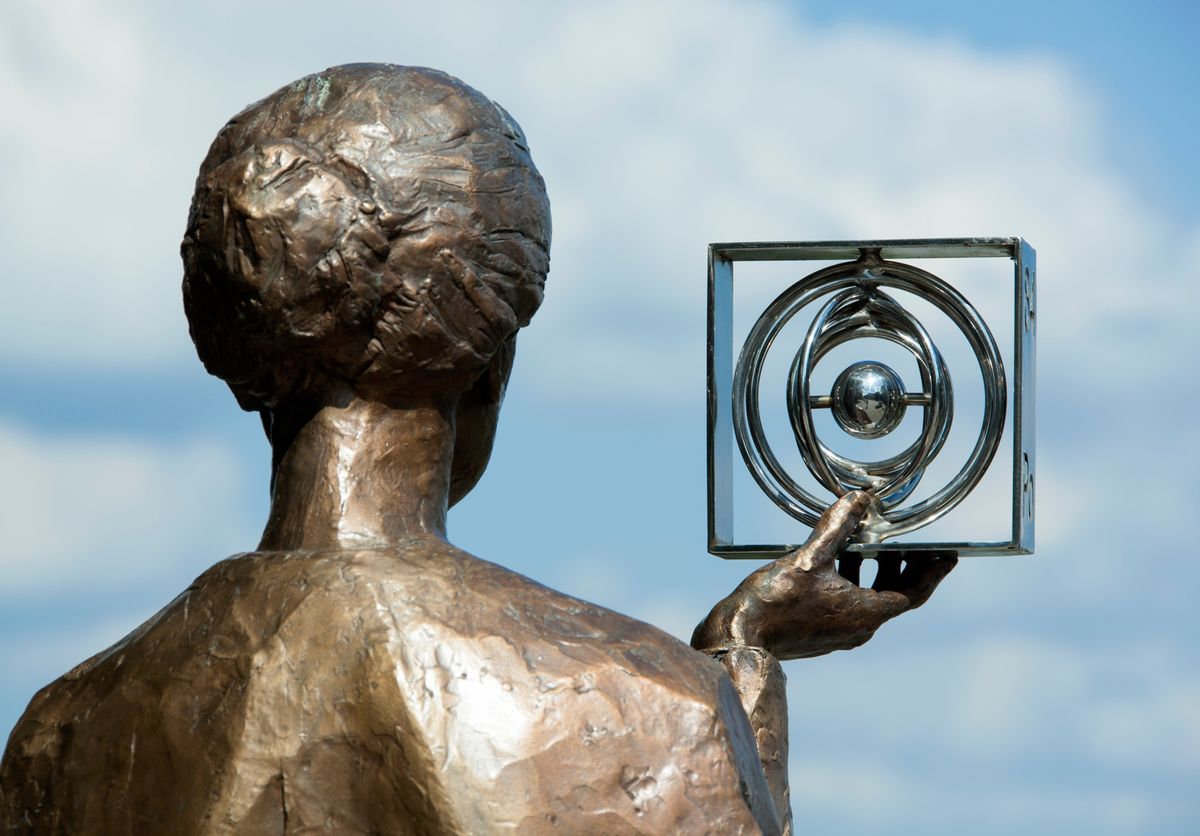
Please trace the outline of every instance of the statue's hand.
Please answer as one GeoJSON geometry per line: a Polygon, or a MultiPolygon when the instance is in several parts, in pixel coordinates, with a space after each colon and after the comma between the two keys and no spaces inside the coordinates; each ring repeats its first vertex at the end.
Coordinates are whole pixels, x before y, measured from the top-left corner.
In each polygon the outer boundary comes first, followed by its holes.
{"type": "Polygon", "coordinates": [[[852,492],[841,498],[824,513],[805,546],[751,573],[730,596],[718,603],[693,634],[692,646],[707,651],[736,646],[761,647],[780,659],[806,658],[863,645],[885,621],[924,603],[958,561],[953,555],[939,554],[909,558],[901,572],[901,558],[881,552],[876,580],[870,590],[857,585],[861,557],[846,555],[837,560],[838,553],[870,509],[874,499],[865,492],[852,492]]]}

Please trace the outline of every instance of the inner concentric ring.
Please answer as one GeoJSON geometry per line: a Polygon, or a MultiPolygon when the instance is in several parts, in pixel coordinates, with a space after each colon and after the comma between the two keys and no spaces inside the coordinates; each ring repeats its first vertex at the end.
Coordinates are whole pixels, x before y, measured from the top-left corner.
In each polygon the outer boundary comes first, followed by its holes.
{"type": "Polygon", "coordinates": [[[953,396],[949,376],[938,348],[919,321],[889,296],[877,288],[855,286],[840,292],[824,306],[813,321],[789,371],[787,392],[788,412],[799,450],[807,466],[822,485],[838,495],[855,488],[869,488],[875,491],[885,509],[900,504],[915,488],[925,469],[943,446],[951,425],[953,396]],[[816,437],[811,411],[815,399],[808,394],[811,370],[827,352],[849,340],[880,335],[908,349],[917,361],[923,386],[921,405],[925,406],[920,436],[909,448],[882,462],[859,462],[836,455],[816,437]]]}

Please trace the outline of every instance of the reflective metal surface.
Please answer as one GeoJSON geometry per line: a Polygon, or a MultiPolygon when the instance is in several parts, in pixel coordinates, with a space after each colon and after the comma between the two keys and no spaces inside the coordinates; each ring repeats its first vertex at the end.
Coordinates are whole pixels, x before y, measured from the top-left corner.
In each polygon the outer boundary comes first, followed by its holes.
{"type": "Polygon", "coordinates": [[[853,288],[838,295],[839,307],[830,301],[814,320],[804,344],[793,360],[787,383],[787,400],[793,431],[805,461],[826,488],[839,495],[848,489],[871,489],[887,509],[907,499],[922,477],[924,466],[940,452],[949,431],[954,409],[949,373],[936,347],[920,322],[880,290],[862,298],[853,288]],[[827,352],[853,339],[865,337],[884,339],[906,348],[918,362],[923,386],[934,391],[914,395],[912,399],[930,407],[922,417],[922,434],[907,449],[887,459],[868,463],[847,459],[828,448],[816,435],[810,408],[818,405],[807,388],[812,369],[827,352]],[[846,301],[863,302],[862,309],[843,305],[846,301]]]}
{"type": "Polygon", "coordinates": [[[864,523],[863,539],[876,542],[911,531],[946,514],[978,483],[998,447],[1005,411],[1006,392],[1003,367],[994,338],[970,303],[941,279],[910,265],[883,261],[870,251],[859,260],[821,270],[793,285],[764,311],[746,339],[734,376],[734,430],[745,462],[763,490],[782,509],[811,526],[827,506],[786,472],[767,440],[761,420],[759,387],[766,356],[784,326],[804,307],[831,293],[836,294],[818,311],[792,364],[787,390],[788,404],[797,444],[806,464],[822,485],[836,496],[857,488],[869,488],[882,499],[883,514],[864,523]],[[885,334],[912,351],[922,371],[922,382],[929,396],[924,406],[921,438],[902,454],[881,462],[855,462],[836,457],[816,438],[808,381],[816,361],[830,349],[852,339],[885,334]],[[975,448],[956,476],[942,489],[912,506],[899,508],[944,443],[950,428],[953,395],[942,357],[920,324],[881,288],[893,287],[918,294],[932,302],[959,326],[976,355],[984,382],[984,412],[975,448]]]}
{"type": "Polygon", "coordinates": [[[820,305],[790,365],[786,393],[787,414],[799,452],[818,484],[835,497],[857,489],[869,489],[879,498],[881,513],[865,522],[855,548],[873,552],[885,540],[907,534],[947,514],[978,484],[995,456],[1004,428],[1008,391],[1004,364],[995,340],[982,317],[960,292],[933,274],[893,258],[1009,257],[1014,260],[1017,292],[1017,344],[1014,357],[1016,405],[1014,454],[1013,535],[1009,542],[902,543],[903,551],[951,551],[961,554],[1030,553],[1032,545],[1032,393],[1033,315],[1034,284],[1031,247],[1018,239],[935,239],[849,242],[715,244],[710,247],[709,303],[709,551],[728,557],[777,557],[794,546],[735,545],[732,533],[731,441],[735,441],[750,474],[775,505],[810,526],[830,502],[815,495],[786,471],[763,430],[760,387],[765,360],[786,325],[801,310],[820,305]],[[891,287],[928,300],[961,330],[975,356],[983,386],[983,412],[976,443],[955,476],[925,499],[905,505],[931,462],[943,449],[954,418],[954,391],[945,361],[922,324],[887,292],[891,287]],[[833,348],[859,338],[885,339],[907,350],[916,360],[921,380],[919,390],[907,392],[883,371],[871,379],[883,387],[876,417],[858,416],[846,399],[853,367],[844,373],[829,396],[810,392],[811,369],[833,348]],[[855,259],[817,271],[787,288],[760,315],[733,364],[731,324],[733,264],[737,261],[828,259],[848,256],[855,259]],[[841,456],[817,437],[811,410],[831,408],[840,427],[859,438],[879,438],[903,422],[910,406],[921,409],[921,433],[907,449],[880,461],[857,461],[841,456]]]}
{"type": "MultiPolygon", "coordinates": [[[[909,399],[899,375],[885,364],[872,361],[861,361],[848,366],[835,380],[830,397],[830,407],[837,424],[847,433],[858,438],[873,439],[889,434],[899,426],[904,417],[909,399]]],[[[818,406],[814,399],[810,399],[810,405],[818,406]]]]}

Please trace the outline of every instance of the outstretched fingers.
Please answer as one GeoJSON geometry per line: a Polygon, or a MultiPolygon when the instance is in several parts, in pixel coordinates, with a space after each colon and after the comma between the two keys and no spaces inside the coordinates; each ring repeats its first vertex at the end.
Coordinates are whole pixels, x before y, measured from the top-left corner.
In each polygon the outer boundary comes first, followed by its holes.
{"type": "Polygon", "coordinates": [[[906,561],[906,565],[898,580],[896,589],[906,596],[910,602],[910,608],[916,608],[926,602],[940,583],[958,563],[957,557],[952,553],[934,553],[927,556],[914,556],[906,561]]]}
{"type": "Polygon", "coordinates": [[[872,590],[897,590],[901,575],[901,558],[897,553],[881,552],[876,557],[878,566],[876,576],[872,584],[872,590]]]}
{"type": "Polygon", "coordinates": [[[937,552],[924,555],[909,555],[904,560],[904,566],[901,571],[901,559],[899,554],[884,552],[878,555],[879,569],[872,589],[881,595],[902,597],[906,604],[905,609],[913,609],[925,603],[940,583],[957,563],[957,558],[952,552],[937,552]]]}
{"type": "Polygon", "coordinates": [[[844,579],[857,586],[860,582],[861,572],[861,567],[863,560],[861,556],[854,554],[842,554],[837,560],[837,566],[838,572],[844,579]]]}
{"type": "Polygon", "coordinates": [[[902,613],[920,606],[930,597],[936,588],[957,563],[957,557],[952,553],[938,553],[902,558],[898,552],[882,552],[876,557],[879,565],[875,580],[870,590],[862,589],[860,606],[876,620],[878,625],[902,613]]]}

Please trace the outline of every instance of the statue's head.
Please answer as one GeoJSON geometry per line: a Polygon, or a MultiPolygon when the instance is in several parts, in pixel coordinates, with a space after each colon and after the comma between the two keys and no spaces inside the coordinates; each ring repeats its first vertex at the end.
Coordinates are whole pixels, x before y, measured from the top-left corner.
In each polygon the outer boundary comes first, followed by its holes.
{"type": "Polygon", "coordinates": [[[207,370],[225,380],[243,408],[269,413],[297,404],[333,404],[350,395],[398,406],[432,397],[457,406],[460,430],[455,455],[455,494],[462,496],[483,470],[518,331],[539,306],[549,262],[550,214],[544,184],[532,161],[521,129],[503,109],[458,80],[433,70],[385,65],[348,65],[303,78],[245,109],[220,131],[200,169],[183,245],[185,306],[194,343],[207,370]]]}

